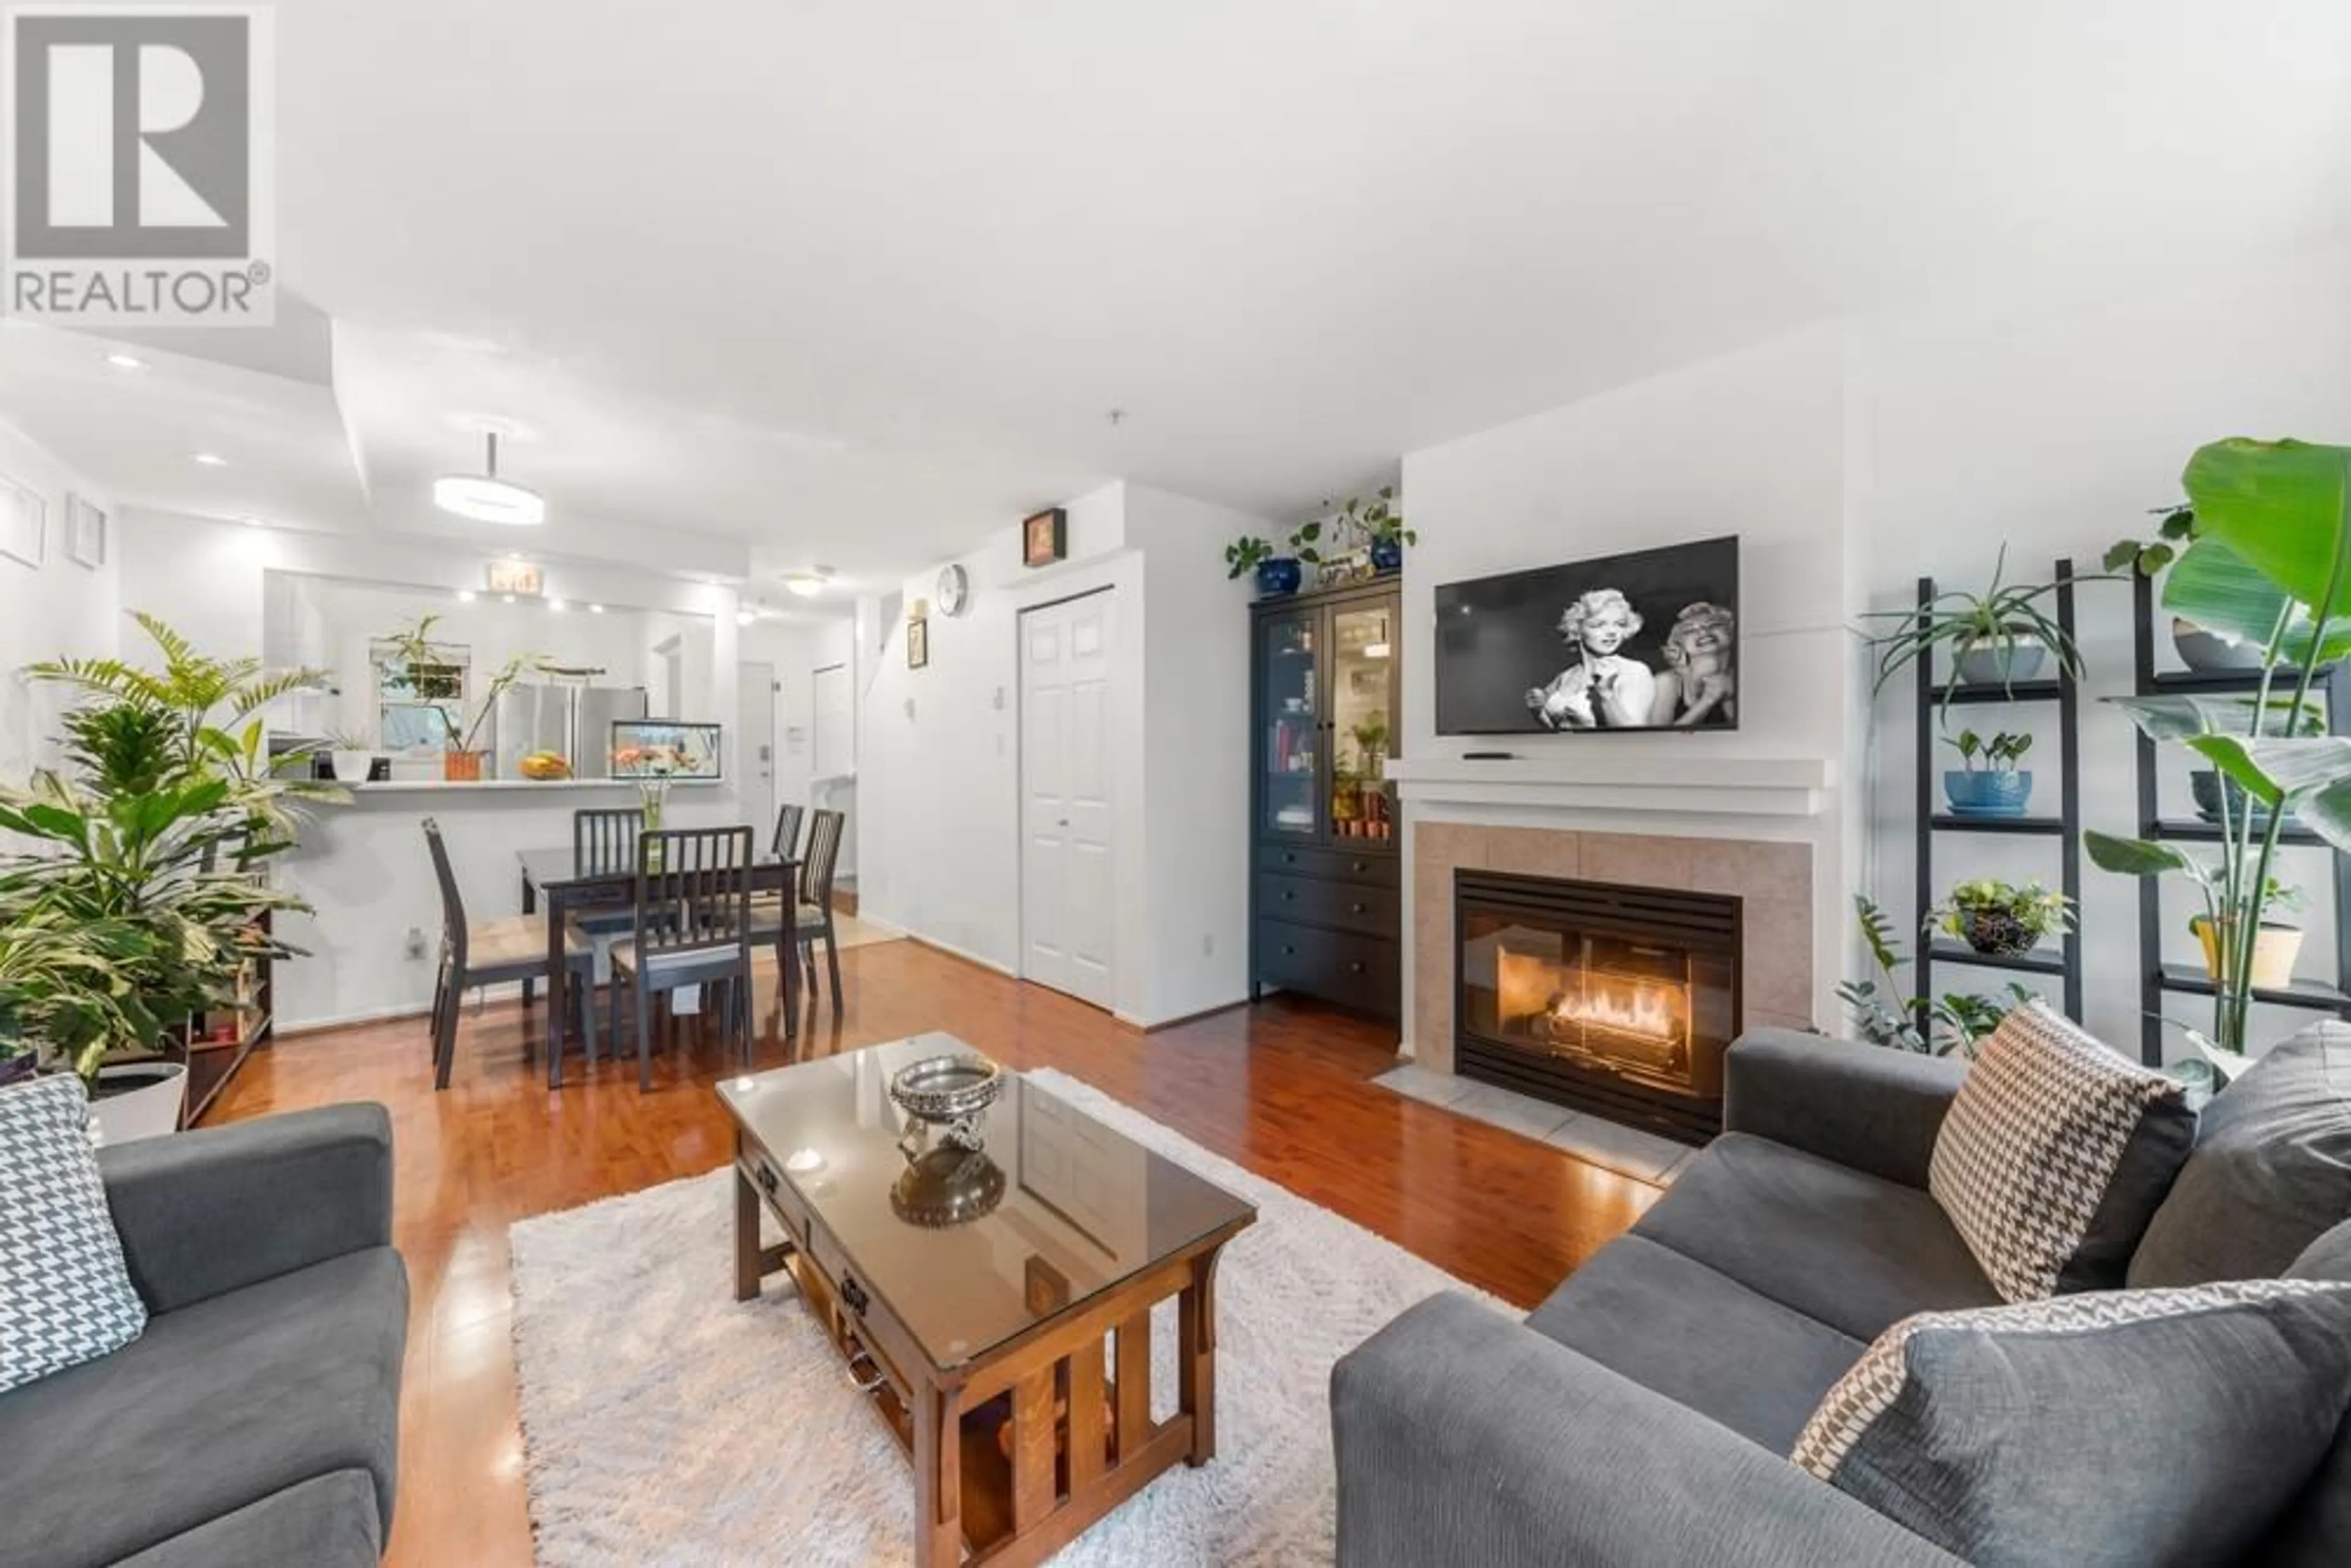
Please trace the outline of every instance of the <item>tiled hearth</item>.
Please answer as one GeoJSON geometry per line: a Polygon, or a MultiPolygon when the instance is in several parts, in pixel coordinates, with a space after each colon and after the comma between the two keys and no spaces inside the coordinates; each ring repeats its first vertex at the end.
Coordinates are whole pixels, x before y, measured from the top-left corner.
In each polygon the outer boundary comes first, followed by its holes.
{"type": "Polygon", "coordinates": [[[1395,1092],[1550,1145],[1598,1166],[1643,1181],[1667,1186],[1696,1150],[1685,1144],[1510,1091],[1406,1063],[1374,1081],[1395,1092]]]}
{"type": "Polygon", "coordinates": [[[1813,851],[1808,842],[1598,832],[1421,820],[1412,825],[1413,874],[1414,1051],[1417,1066],[1453,1082],[1455,1017],[1454,871],[1464,868],[1737,896],[1741,902],[1743,1024],[1807,1028],[1814,992],[1813,851]]]}

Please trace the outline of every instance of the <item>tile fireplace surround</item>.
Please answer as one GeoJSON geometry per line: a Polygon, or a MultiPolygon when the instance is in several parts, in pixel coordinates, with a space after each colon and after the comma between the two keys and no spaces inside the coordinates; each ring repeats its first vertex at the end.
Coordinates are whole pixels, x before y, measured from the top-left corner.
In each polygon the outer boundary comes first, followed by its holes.
{"type": "Polygon", "coordinates": [[[1806,842],[1598,832],[1423,820],[1411,825],[1413,864],[1414,1057],[1425,1068],[1447,1072],[1454,1071],[1454,871],[1470,869],[1734,895],[1742,898],[1744,1024],[1803,1028],[1811,1022],[1813,969],[1813,875],[1812,846],[1806,842]]]}

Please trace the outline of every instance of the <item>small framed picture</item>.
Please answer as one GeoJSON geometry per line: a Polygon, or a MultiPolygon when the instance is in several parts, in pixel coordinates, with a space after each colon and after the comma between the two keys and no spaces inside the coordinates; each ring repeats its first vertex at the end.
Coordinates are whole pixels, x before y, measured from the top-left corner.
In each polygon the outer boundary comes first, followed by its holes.
{"type": "Polygon", "coordinates": [[[68,553],[75,561],[88,569],[96,570],[105,566],[109,544],[109,518],[106,513],[85,497],[69,494],[66,498],[65,542],[68,553]]]}
{"type": "Polygon", "coordinates": [[[927,620],[919,618],[908,620],[906,631],[906,644],[907,663],[909,669],[919,669],[926,666],[928,660],[927,635],[927,620]]]}
{"type": "Polygon", "coordinates": [[[30,487],[0,474],[0,554],[37,569],[44,560],[47,504],[43,497],[30,487]]]}
{"type": "Polygon", "coordinates": [[[1057,507],[1025,517],[1022,526],[1023,566],[1034,568],[1065,559],[1067,548],[1067,515],[1065,509],[1057,507]]]}

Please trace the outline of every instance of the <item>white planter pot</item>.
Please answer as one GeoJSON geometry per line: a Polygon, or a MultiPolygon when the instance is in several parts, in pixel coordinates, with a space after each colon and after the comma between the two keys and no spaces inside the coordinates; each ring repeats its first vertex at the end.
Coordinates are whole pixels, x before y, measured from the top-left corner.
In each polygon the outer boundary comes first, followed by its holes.
{"type": "Polygon", "coordinates": [[[329,754],[335,779],[340,783],[355,784],[366,782],[374,759],[374,754],[368,751],[338,749],[329,754]]]}
{"type": "Polygon", "coordinates": [[[186,1088],[186,1068],[177,1062],[141,1062],[100,1067],[99,1075],[101,1092],[110,1085],[136,1084],[103,1092],[90,1102],[94,1143],[109,1146],[177,1132],[186,1088]]]}

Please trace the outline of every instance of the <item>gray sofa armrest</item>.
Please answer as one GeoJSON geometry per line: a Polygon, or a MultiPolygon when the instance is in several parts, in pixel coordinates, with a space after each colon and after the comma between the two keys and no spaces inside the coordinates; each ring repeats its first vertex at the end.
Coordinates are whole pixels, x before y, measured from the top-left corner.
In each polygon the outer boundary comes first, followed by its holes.
{"type": "Polygon", "coordinates": [[[392,1162],[390,1118],[380,1103],[350,1103],[140,1141],[99,1151],[100,1171],[134,1284],[152,1312],[159,1314],[356,1250],[391,1244],[392,1162]]]}
{"type": "Polygon", "coordinates": [[[1799,1568],[1862,1562],[1878,1568],[1954,1568],[1959,1561],[1746,1438],[1519,1323],[1455,1294],[1422,1301],[1337,1363],[1332,1380],[1338,1477],[1337,1561],[1341,1568],[1427,1568],[1431,1564],[1547,1565],[1799,1568]]]}
{"type": "Polygon", "coordinates": [[[1758,1135],[1880,1177],[1924,1189],[1938,1133],[1967,1069],[1962,1061],[1779,1029],[1759,1029],[1743,1033],[1730,1049],[1726,1061],[1725,1130],[1758,1135]]]}

